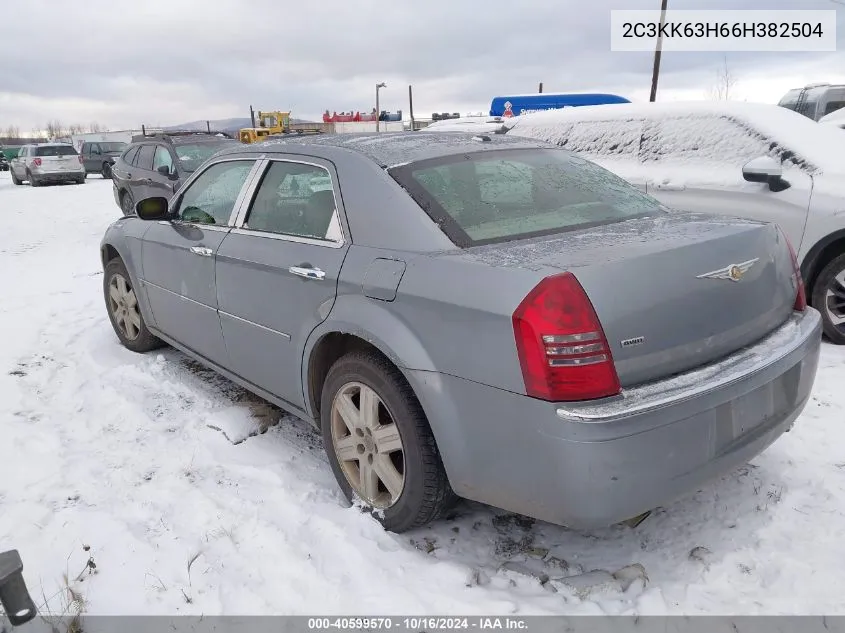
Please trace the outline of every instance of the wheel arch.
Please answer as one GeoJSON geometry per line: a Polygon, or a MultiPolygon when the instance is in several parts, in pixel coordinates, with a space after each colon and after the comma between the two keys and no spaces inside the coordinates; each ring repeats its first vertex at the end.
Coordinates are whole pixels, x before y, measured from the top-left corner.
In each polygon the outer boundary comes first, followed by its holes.
{"type": "Polygon", "coordinates": [[[811,299],[813,288],[821,272],[827,264],[840,254],[845,253],[845,229],[840,229],[829,234],[817,242],[808,252],[801,265],[801,272],[807,288],[807,297],[811,299]]]}
{"type": "Polygon", "coordinates": [[[374,351],[386,359],[408,380],[406,369],[435,370],[433,362],[421,342],[405,324],[378,303],[362,297],[355,297],[346,302],[340,302],[334,308],[330,317],[313,330],[307,341],[303,352],[302,375],[303,393],[306,411],[314,420],[319,420],[319,406],[322,387],[329,369],[334,362],[343,355],[355,349],[365,349],[374,351]],[[357,323],[367,323],[367,328],[362,327],[357,323]]]}

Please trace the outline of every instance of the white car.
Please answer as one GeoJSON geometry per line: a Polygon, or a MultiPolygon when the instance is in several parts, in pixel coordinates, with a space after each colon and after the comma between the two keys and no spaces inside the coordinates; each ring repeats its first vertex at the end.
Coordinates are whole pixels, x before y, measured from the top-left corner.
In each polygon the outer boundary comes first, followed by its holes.
{"type": "Polygon", "coordinates": [[[786,108],[771,105],[727,102],[673,102],[669,103],[623,104],[579,107],[520,116],[508,134],[552,141],[612,171],[672,208],[686,211],[724,214],[777,223],[784,230],[797,251],[810,303],[822,313],[825,333],[834,343],[845,344],[845,153],[838,132],[786,108]]]}
{"type": "Polygon", "coordinates": [[[86,180],[86,171],[80,154],[71,144],[63,143],[43,143],[26,145],[21,148],[17,156],[10,162],[11,180],[16,185],[20,185],[26,180],[34,187],[47,183],[68,182],[75,182],[79,184],[84,184],[86,180]]]}
{"type": "Polygon", "coordinates": [[[840,128],[845,129],[845,108],[841,108],[830,113],[819,120],[819,123],[825,125],[832,125],[840,128]]]}

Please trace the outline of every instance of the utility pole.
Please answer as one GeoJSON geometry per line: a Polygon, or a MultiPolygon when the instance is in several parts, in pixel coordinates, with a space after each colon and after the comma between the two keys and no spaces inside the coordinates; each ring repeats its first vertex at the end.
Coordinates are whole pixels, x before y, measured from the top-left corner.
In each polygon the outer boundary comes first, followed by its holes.
{"type": "MultiPolygon", "coordinates": [[[[658,32],[657,42],[654,59],[650,98],[650,102],[655,102],[656,98],[657,88],[662,52],[662,33],[658,32]]],[[[660,24],[661,30],[665,22],[666,13],[667,7],[667,0],[661,0],[661,11],[660,24]]]]}
{"type": "Polygon", "coordinates": [[[380,113],[379,90],[387,86],[385,82],[381,82],[376,84],[375,89],[376,87],[376,132],[380,132],[380,113]]]}
{"type": "Polygon", "coordinates": [[[408,92],[409,104],[411,131],[415,131],[415,124],[413,108],[413,100],[412,87],[410,84],[408,87],[408,92]]]}
{"type": "Polygon", "coordinates": [[[543,82],[540,82],[539,85],[538,93],[543,93],[543,82]]]}

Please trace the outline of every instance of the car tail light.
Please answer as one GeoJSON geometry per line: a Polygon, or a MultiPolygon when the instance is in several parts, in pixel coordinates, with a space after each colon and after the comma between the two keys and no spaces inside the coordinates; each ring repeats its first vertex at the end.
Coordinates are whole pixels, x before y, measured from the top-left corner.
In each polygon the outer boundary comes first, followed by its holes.
{"type": "Polygon", "coordinates": [[[42,165],[42,161],[41,158],[34,158],[33,161],[34,166],[39,167],[42,165]]]}
{"type": "Polygon", "coordinates": [[[793,279],[797,287],[797,292],[793,310],[802,312],[807,308],[806,291],[797,256],[795,251],[788,237],[784,231],[780,229],[788,247],[792,261],[793,271],[793,279]]]}
{"type": "Polygon", "coordinates": [[[512,316],[517,349],[527,395],[549,401],[574,401],[600,398],[619,394],[621,388],[609,346],[599,320],[589,299],[576,277],[569,272],[545,278],[524,298],[512,316]]]}

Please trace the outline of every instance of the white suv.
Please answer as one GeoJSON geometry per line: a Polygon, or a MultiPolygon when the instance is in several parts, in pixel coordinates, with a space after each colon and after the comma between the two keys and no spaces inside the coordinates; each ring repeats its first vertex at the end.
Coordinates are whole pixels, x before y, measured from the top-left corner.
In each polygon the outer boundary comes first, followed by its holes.
{"type": "Polygon", "coordinates": [[[810,303],[822,313],[825,333],[836,344],[845,344],[845,155],[839,132],[785,108],[772,105],[725,102],[622,104],[578,107],[519,116],[508,134],[552,141],[616,173],[671,208],[685,211],[724,214],[778,223],[797,249],[810,303]]]}
{"type": "Polygon", "coordinates": [[[75,182],[81,184],[85,184],[86,174],[82,158],[72,145],[64,143],[42,143],[23,146],[16,157],[10,162],[11,180],[16,185],[20,185],[26,180],[34,187],[51,182],[75,182]]]}

